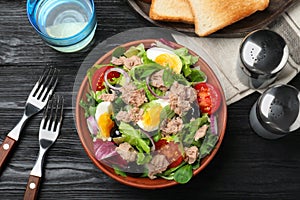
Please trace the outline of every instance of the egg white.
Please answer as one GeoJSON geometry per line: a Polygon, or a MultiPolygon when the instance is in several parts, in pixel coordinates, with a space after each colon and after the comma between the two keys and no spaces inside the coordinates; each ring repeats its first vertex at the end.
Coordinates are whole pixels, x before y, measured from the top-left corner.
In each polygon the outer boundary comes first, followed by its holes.
{"type": "Polygon", "coordinates": [[[148,58],[153,61],[160,55],[163,54],[169,54],[176,55],[175,53],[167,49],[156,47],[151,47],[153,48],[149,48],[146,52],[148,58]]]}
{"type": "MultiPolygon", "coordinates": [[[[138,126],[142,129],[149,132],[157,130],[159,127],[159,122],[156,124],[147,125],[144,120],[145,119],[140,119],[137,123],[138,126]]],[[[158,104],[163,108],[168,105],[169,105],[169,102],[165,100],[159,99],[157,100],[155,100],[150,103],[154,104],[153,106],[149,106],[144,112],[145,113],[146,111],[150,111],[151,113],[151,109],[155,108],[157,106],[154,106],[158,104]]],[[[160,114],[162,113],[156,113],[156,117],[160,118],[160,114]]]]}
{"type": "Polygon", "coordinates": [[[96,109],[95,118],[97,122],[98,122],[101,115],[105,113],[107,113],[111,115],[113,113],[113,109],[112,104],[111,102],[102,102],[98,104],[96,109]]]}

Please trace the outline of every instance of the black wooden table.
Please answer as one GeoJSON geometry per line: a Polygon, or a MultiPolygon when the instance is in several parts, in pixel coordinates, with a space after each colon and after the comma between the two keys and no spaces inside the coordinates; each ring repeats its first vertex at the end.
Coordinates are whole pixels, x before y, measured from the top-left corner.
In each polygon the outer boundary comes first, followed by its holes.
{"type": "MultiPolygon", "coordinates": [[[[39,199],[173,199],[300,199],[300,130],[291,135],[276,141],[265,140],[256,135],[251,129],[248,122],[248,114],[252,105],[258,97],[258,93],[253,94],[228,107],[228,118],[226,134],[221,147],[212,162],[199,174],[191,180],[188,184],[160,190],[143,190],[129,187],[121,184],[107,176],[92,164],[91,160],[87,156],[81,144],[74,125],[72,101],[72,88],[78,70],[82,62],[92,48],[98,43],[113,35],[129,29],[148,26],[152,26],[133,11],[125,0],[95,0],[96,5],[98,25],[94,42],[89,49],[82,52],[67,54],[57,52],[48,47],[38,36],[28,22],[26,14],[26,2],[22,0],[0,0],[0,143],[4,139],[7,133],[11,130],[21,117],[26,99],[34,83],[46,66],[56,66],[60,71],[60,79],[56,92],[65,96],[65,116],[61,133],[58,140],[50,150],[46,159],[44,174],[40,188],[39,199]]],[[[22,199],[30,171],[35,161],[38,151],[38,129],[42,114],[38,114],[28,122],[23,131],[20,140],[7,165],[0,176],[0,199],[22,199]]],[[[300,89],[300,74],[289,83],[300,89]]]]}

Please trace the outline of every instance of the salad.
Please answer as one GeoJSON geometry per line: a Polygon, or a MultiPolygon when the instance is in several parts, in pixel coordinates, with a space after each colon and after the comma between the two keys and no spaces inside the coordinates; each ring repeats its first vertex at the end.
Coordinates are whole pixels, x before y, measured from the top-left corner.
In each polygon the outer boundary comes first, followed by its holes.
{"type": "Polygon", "coordinates": [[[84,111],[90,133],[93,140],[95,156],[100,162],[113,168],[116,174],[123,176],[146,177],[151,179],[162,178],[169,180],[174,180],[179,183],[186,183],[192,178],[194,170],[201,166],[201,160],[211,152],[219,139],[217,125],[218,116],[216,112],[220,106],[221,98],[220,92],[212,85],[207,82],[206,74],[202,72],[199,66],[195,66],[199,58],[190,54],[185,47],[175,49],[172,43],[161,38],[146,49],[143,43],[129,48],[118,47],[114,50],[109,64],[97,64],[90,68],[87,73],[90,89],[85,98],[79,102],[84,111]]]}

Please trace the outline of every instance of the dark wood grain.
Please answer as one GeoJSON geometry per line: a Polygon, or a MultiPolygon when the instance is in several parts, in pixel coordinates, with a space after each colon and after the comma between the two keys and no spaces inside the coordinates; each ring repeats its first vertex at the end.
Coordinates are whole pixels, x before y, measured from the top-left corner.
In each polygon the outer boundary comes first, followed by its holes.
{"type": "MultiPolygon", "coordinates": [[[[2,143],[6,135],[21,118],[28,94],[45,67],[52,65],[60,69],[59,82],[56,92],[65,97],[65,115],[60,136],[56,142],[49,151],[46,158],[38,198],[42,200],[73,199],[81,200],[107,199],[229,199],[300,199],[300,134],[299,130],[292,134],[279,140],[273,141],[264,140],[255,134],[251,129],[248,122],[248,114],[252,105],[260,95],[256,93],[228,107],[228,117],[226,133],[222,144],[217,154],[210,164],[189,183],[161,190],[142,190],[123,185],[110,178],[94,166],[81,145],[74,123],[72,101],[72,88],[78,69],[90,50],[69,54],[64,54],[57,52],[46,46],[34,31],[27,20],[24,0],[0,0],[0,134],[0,142],[2,143]]],[[[23,131],[18,144],[0,178],[0,199],[9,200],[23,199],[29,175],[38,153],[38,130],[42,114],[40,113],[29,120],[23,131]]],[[[98,43],[113,35],[129,29],[153,25],[134,13],[125,0],[95,0],[98,24],[95,40],[91,47],[95,47],[98,43]]],[[[289,83],[300,89],[300,74],[289,83]]]]}
{"type": "MultiPolygon", "coordinates": [[[[277,17],[297,0],[270,0],[269,6],[263,11],[259,11],[244,19],[222,29],[210,35],[210,37],[240,37],[245,35],[248,33],[257,29],[265,27],[273,21],[277,17]]],[[[129,5],[146,20],[157,26],[168,28],[183,32],[192,36],[197,36],[194,32],[194,25],[182,23],[168,22],[153,20],[149,16],[150,4],[145,2],[141,0],[128,0],[129,5]]]]}

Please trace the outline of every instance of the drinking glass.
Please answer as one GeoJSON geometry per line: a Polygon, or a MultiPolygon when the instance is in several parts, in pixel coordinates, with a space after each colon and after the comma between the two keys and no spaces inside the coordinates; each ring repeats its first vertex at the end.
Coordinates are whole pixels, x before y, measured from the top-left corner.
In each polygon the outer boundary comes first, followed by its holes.
{"type": "Polygon", "coordinates": [[[35,30],[46,43],[46,44],[55,49],[62,52],[73,52],[81,50],[91,42],[94,36],[97,24],[94,4],[93,0],[27,0],[27,12],[28,18],[35,30]]]}

